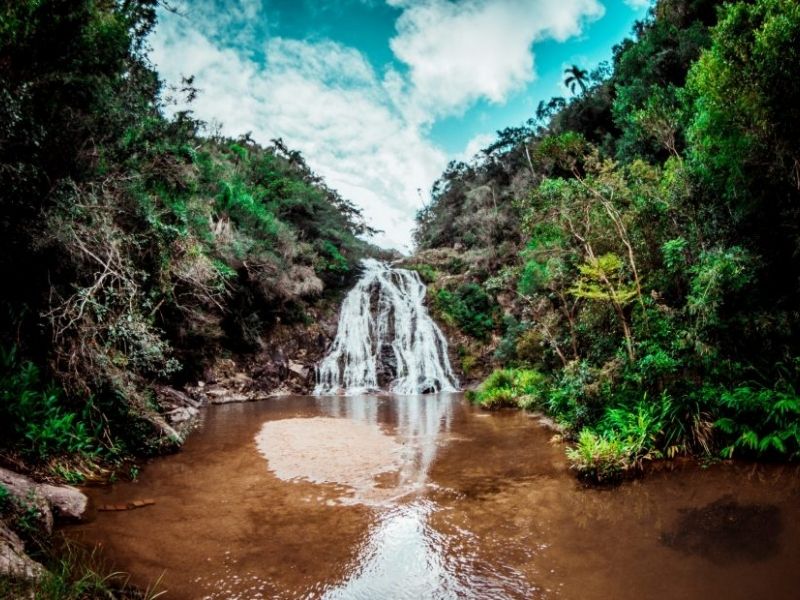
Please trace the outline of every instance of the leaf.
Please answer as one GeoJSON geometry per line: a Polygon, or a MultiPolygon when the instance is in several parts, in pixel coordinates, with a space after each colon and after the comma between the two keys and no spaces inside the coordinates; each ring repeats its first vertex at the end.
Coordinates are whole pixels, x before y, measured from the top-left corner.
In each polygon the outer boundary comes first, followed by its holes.
{"type": "Polygon", "coordinates": [[[728,418],[721,418],[714,422],[714,426],[724,432],[724,433],[731,434],[735,431],[736,427],[736,423],[732,419],[728,418]]]}

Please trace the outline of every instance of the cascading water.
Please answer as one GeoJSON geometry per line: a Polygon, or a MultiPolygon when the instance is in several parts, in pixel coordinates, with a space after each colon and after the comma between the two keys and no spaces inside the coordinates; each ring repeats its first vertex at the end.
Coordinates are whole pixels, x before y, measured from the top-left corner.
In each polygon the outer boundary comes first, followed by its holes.
{"type": "Polygon", "coordinates": [[[403,395],[458,390],[458,383],[447,356],[447,343],[441,331],[428,314],[424,302],[426,289],[416,272],[392,267],[372,259],[363,260],[364,274],[344,300],[339,318],[337,335],[328,354],[318,366],[318,381],[314,393],[318,395],[342,394],[353,395],[384,389],[403,395]]]}

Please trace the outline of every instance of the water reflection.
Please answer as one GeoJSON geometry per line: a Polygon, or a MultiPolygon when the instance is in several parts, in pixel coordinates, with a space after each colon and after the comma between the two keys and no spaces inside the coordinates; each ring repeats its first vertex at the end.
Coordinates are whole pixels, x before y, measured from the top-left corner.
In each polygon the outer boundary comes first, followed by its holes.
{"type": "Polygon", "coordinates": [[[444,550],[445,544],[442,536],[428,525],[428,519],[435,506],[429,502],[420,499],[410,504],[397,506],[382,514],[348,580],[338,587],[328,590],[323,596],[328,599],[421,598],[446,598],[464,596],[465,589],[459,594],[459,583],[448,567],[444,550]]]}
{"type": "Polygon", "coordinates": [[[323,597],[331,599],[416,598],[449,598],[462,597],[469,591],[462,588],[448,562],[446,538],[430,526],[429,517],[436,509],[436,505],[423,497],[430,469],[439,449],[451,431],[454,411],[459,401],[459,396],[442,394],[393,397],[388,401],[372,397],[336,397],[319,399],[321,411],[331,416],[353,419],[377,425],[382,423],[404,446],[397,486],[404,491],[404,498],[415,493],[418,497],[410,503],[389,506],[378,518],[347,580],[337,588],[326,590],[323,597]]]}
{"type": "MultiPolygon", "coordinates": [[[[118,569],[131,573],[135,583],[145,587],[163,575],[169,598],[296,598],[579,598],[583,600],[658,598],[794,599],[800,586],[800,467],[717,464],[703,470],[686,465],[607,489],[583,488],[568,470],[562,446],[551,443],[552,434],[526,415],[511,412],[479,413],[457,396],[333,398],[287,397],[260,403],[211,407],[182,452],[150,463],[137,480],[89,490],[95,505],[124,503],[148,497],[156,502],[142,510],[98,513],[95,520],[69,528],[69,536],[90,546],[100,542],[118,569]],[[309,478],[308,461],[321,455],[320,464],[342,466],[349,477],[360,464],[390,465],[392,477],[378,477],[371,502],[341,502],[359,496],[334,470],[309,478]],[[270,422],[295,434],[275,445],[298,465],[296,478],[275,476],[275,463],[266,463],[253,438],[270,422]]],[[[376,469],[363,468],[364,478],[372,485],[376,469]]]]}
{"type": "Polygon", "coordinates": [[[399,396],[388,398],[379,398],[374,396],[336,397],[323,397],[316,399],[322,413],[333,417],[353,419],[377,426],[382,425],[403,444],[403,453],[398,485],[403,489],[420,490],[427,484],[428,474],[438,450],[451,430],[454,412],[460,400],[460,396],[453,394],[433,395],[399,396]]]}

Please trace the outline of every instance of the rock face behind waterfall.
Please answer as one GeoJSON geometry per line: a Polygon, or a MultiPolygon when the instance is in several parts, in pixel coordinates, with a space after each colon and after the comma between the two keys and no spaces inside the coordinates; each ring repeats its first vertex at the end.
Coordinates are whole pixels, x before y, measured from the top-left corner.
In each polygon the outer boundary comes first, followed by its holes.
{"type": "Polygon", "coordinates": [[[447,353],[447,343],[441,331],[428,314],[424,302],[426,289],[416,272],[392,267],[372,259],[364,260],[364,274],[344,300],[339,318],[337,335],[328,354],[320,364],[315,395],[346,393],[351,395],[384,389],[400,394],[413,394],[458,390],[458,383],[450,365],[447,353]]]}

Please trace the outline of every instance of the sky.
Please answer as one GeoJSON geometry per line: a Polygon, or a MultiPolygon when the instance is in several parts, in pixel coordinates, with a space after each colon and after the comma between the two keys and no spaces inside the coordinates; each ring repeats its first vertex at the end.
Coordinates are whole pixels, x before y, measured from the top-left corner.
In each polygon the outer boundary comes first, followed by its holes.
{"type": "Polygon", "coordinates": [[[520,125],[532,117],[540,100],[570,95],[563,85],[564,69],[573,64],[590,69],[611,58],[612,46],[628,36],[635,21],[644,17],[650,0],[170,0],[176,12],[163,11],[151,40],[151,59],[167,84],[179,84],[183,76],[194,76],[199,93],[191,106],[195,116],[233,138],[246,133],[263,145],[280,136],[291,149],[300,150],[311,167],[328,185],[361,208],[369,224],[382,231],[372,241],[381,246],[411,252],[414,215],[429,200],[431,186],[451,159],[468,160],[493,140],[498,129],[520,125]]]}

